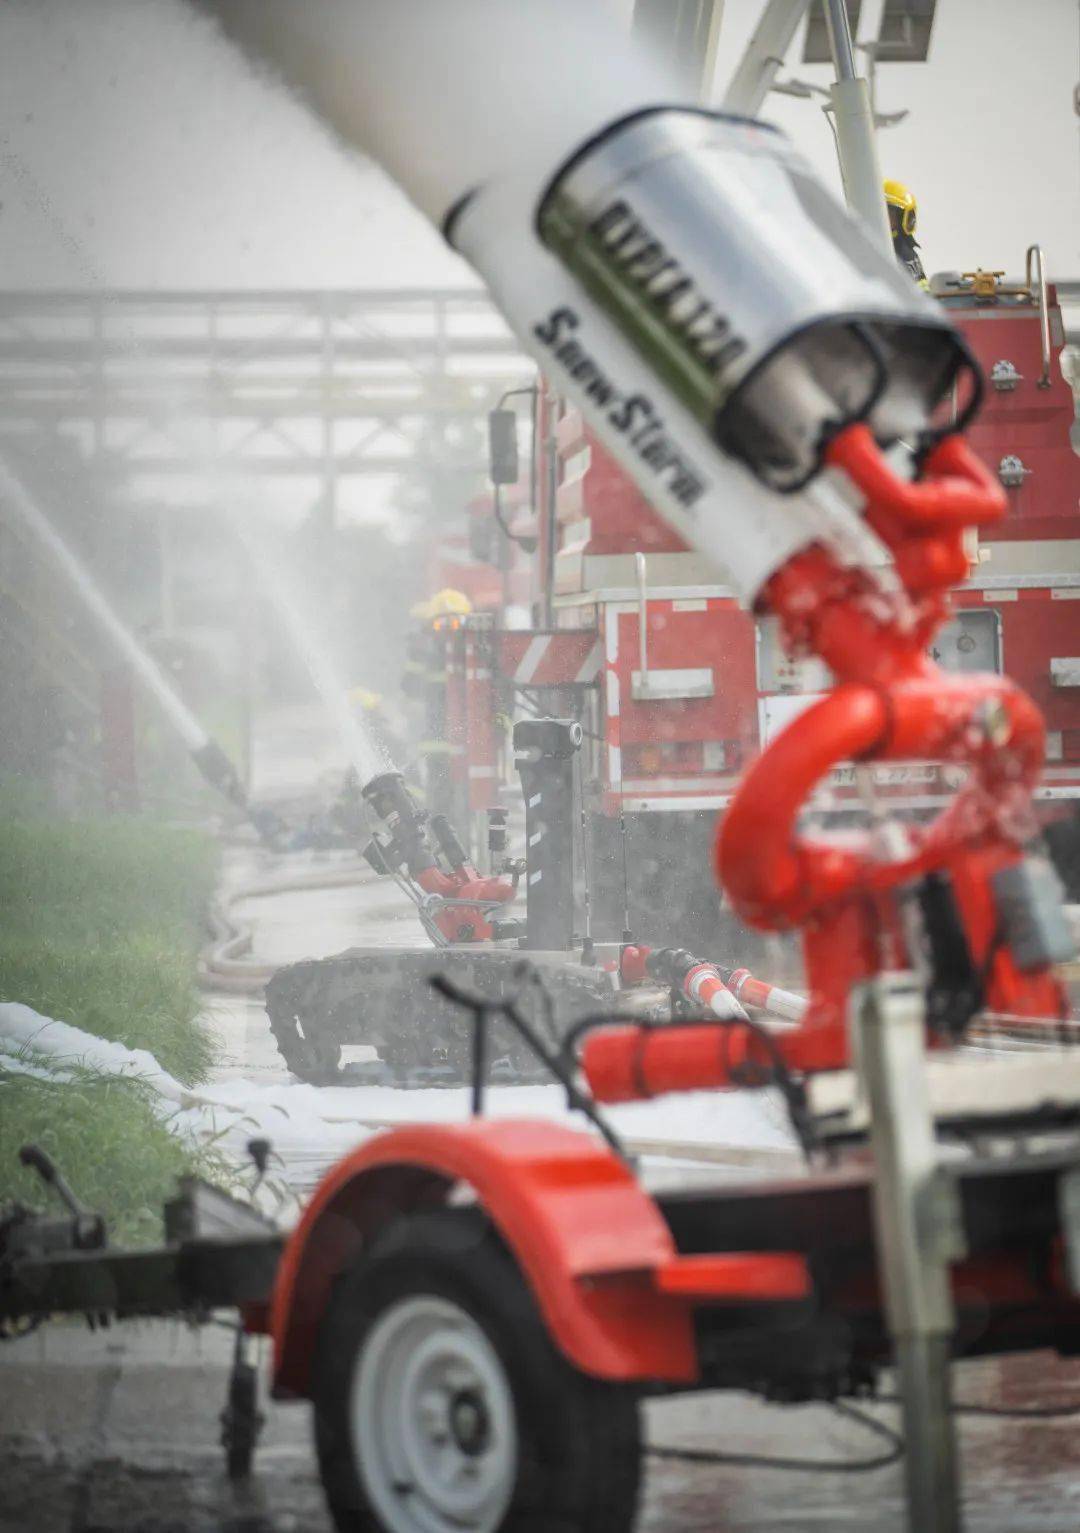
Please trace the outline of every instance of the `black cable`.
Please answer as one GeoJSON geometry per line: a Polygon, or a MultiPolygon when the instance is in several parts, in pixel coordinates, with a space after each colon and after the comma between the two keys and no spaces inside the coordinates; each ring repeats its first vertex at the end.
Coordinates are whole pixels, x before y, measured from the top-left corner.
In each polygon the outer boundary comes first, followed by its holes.
{"type": "Polygon", "coordinates": [[[836,1473],[856,1473],[873,1471],[891,1466],[901,1459],[905,1450],[904,1440],[894,1429],[844,1402],[831,1402],[831,1408],[835,1413],[854,1421],[890,1445],[888,1452],[870,1458],[850,1460],[821,1460],[697,1449],[684,1449],[663,1445],[647,1444],[645,1451],[652,1457],[677,1462],[758,1468],[797,1472],[836,1473]]]}
{"type": "MultiPolygon", "coordinates": [[[[576,1068],[579,1063],[576,1056],[576,1048],[579,1041],[587,1032],[606,1026],[665,1027],[672,1025],[666,1021],[654,1022],[642,1017],[638,1012],[613,1010],[597,1013],[591,1013],[573,1023],[563,1034],[559,1053],[567,1067],[576,1068]]],[[[714,1023],[718,1020],[714,1018],[693,1018],[688,1020],[714,1023]]]]}
{"type": "MultiPolygon", "coordinates": [[[[520,983],[516,995],[495,1001],[471,993],[441,975],[430,975],[428,984],[447,999],[477,1014],[482,1010],[503,1016],[566,1091],[569,1106],[585,1114],[621,1158],[629,1160],[618,1136],[602,1116],[593,1100],[578,1089],[573,1079],[578,1066],[576,1046],[583,1034],[597,1027],[626,1024],[645,1032],[672,1026],[667,1022],[655,1022],[633,1013],[610,1012],[591,1014],[575,1022],[563,1036],[561,1045],[548,1050],[529,1021],[517,1009],[517,1002],[527,981],[528,960],[524,960],[514,968],[520,983]]],[[[793,1131],[809,1161],[817,1144],[802,1082],[789,1070],[775,1038],[765,1027],[749,1018],[720,1019],[712,1016],[683,1019],[681,1025],[706,1025],[722,1029],[745,1028],[760,1039],[772,1063],[772,1075],[750,1085],[776,1085],[784,1099],[793,1131]]],[[[541,990],[546,988],[538,974],[532,982],[541,990]]],[[[740,1071],[731,1073],[732,1084],[742,1084],[739,1078],[740,1071]]],[[[730,1035],[723,1033],[725,1046],[730,1035]]]]}
{"type": "Polygon", "coordinates": [[[550,1039],[556,1050],[560,1047],[561,1037],[557,1022],[554,998],[536,966],[527,960],[522,960],[515,967],[514,972],[523,986],[531,986],[538,996],[545,1025],[550,1039]]]}
{"type": "Polygon", "coordinates": [[[1070,1402],[1062,1406],[1001,1407],[963,1402],[958,1402],[951,1406],[953,1413],[961,1415],[995,1417],[1014,1419],[1046,1420],[1061,1419],[1080,1415],[1080,1400],[1070,1402]]]}
{"type": "Polygon", "coordinates": [[[564,1089],[568,1108],[580,1112],[597,1130],[613,1152],[628,1165],[633,1165],[633,1158],[627,1151],[620,1136],[605,1119],[591,1098],[578,1088],[570,1071],[565,1070],[560,1054],[554,1050],[548,1050],[517,1009],[516,1000],[508,1000],[499,1007],[502,1014],[545,1065],[564,1089]]]}
{"type": "MultiPolygon", "coordinates": [[[[998,1406],[967,1402],[954,1402],[950,1407],[951,1414],[1011,1419],[1042,1420],[1064,1419],[1080,1415],[1080,1400],[1074,1400],[1058,1406],[998,1406]]],[[[874,1403],[896,1406],[904,1404],[899,1395],[875,1395],[874,1403]]]]}

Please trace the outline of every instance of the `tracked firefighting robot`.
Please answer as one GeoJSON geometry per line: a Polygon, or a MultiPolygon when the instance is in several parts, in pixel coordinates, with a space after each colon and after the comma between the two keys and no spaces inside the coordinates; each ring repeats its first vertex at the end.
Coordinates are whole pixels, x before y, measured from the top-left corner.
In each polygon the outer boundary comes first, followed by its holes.
{"type": "MultiPolygon", "coordinates": [[[[1037,854],[1031,799],[1043,758],[1043,725],[1035,705],[1003,675],[944,674],[926,652],[968,567],[971,534],[1004,515],[1003,492],[963,441],[983,385],[961,338],[876,238],[835,201],[784,135],[761,123],[689,107],[595,8],[573,0],[526,3],[325,0],[300,7],[291,0],[225,0],[215,8],[240,39],[269,55],[348,141],[374,153],[479,275],[554,387],[578,405],[607,447],[690,544],[726,572],[751,608],[777,617],[792,653],[820,656],[833,672],[834,689],[796,718],[749,770],[724,819],[716,850],[716,871],[739,914],[761,930],[802,929],[811,1000],[802,1025],[773,1041],[786,1063],[810,1075],[847,1063],[854,1034],[881,1133],[875,1138],[892,1319],[908,1413],[910,1495],[932,1528],[956,1527],[950,1455],[927,1426],[940,1419],[947,1324],[940,1316],[941,1261],[903,1256],[916,1247],[915,1172],[929,1164],[912,1042],[957,1035],[977,1011],[1056,1018],[1064,1006],[1051,966],[1072,949],[1053,875],[1037,854]],[[833,766],[932,759],[951,762],[961,783],[950,806],[926,826],[877,821],[843,836],[810,838],[799,826],[807,795],[833,766]],[[904,1070],[908,1097],[890,1096],[904,1070]]],[[[730,1080],[759,1057],[759,1033],[687,1027],[627,1028],[597,1033],[583,1055],[587,1076],[602,1101],[730,1080]]],[[[378,784],[370,796],[393,809],[394,795],[378,784]]]]}

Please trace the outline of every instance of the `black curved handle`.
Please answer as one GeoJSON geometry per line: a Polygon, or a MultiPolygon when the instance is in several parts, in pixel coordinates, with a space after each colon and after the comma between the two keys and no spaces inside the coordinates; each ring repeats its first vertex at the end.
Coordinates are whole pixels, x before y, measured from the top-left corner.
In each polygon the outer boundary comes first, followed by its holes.
{"type": "Polygon", "coordinates": [[[24,1144],[19,1151],[19,1160],[22,1165],[35,1171],[49,1185],[56,1185],[58,1174],[55,1164],[47,1153],[36,1144],[24,1144]]]}

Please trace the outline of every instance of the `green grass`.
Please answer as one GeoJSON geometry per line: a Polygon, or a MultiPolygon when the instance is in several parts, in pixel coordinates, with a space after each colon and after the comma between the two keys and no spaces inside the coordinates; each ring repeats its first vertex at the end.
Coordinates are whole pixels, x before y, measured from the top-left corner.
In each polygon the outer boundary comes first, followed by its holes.
{"type": "Polygon", "coordinates": [[[201,917],[216,874],[216,848],[212,840],[200,832],[160,825],[149,820],[115,818],[61,823],[33,818],[11,818],[0,823],[0,926],[23,935],[51,935],[103,944],[134,933],[178,938],[190,947],[197,946],[201,917]]]}
{"type": "Polygon", "coordinates": [[[147,1091],[136,1082],[104,1079],[82,1074],[75,1082],[56,1083],[10,1073],[0,1069],[0,1201],[16,1199],[30,1207],[60,1213],[60,1204],[47,1193],[38,1176],[17,1164],[19,1147],[32,1141],[48,1152],[65,1173],[80,1198],[89,1208],[106,1213],[111,1239],[120,1244],[136,1245],[161,1239],[161,1207],[175,1193],[177,1176],[196,1169],[221,1181],[221,1169],[212,1155],[195,1155],[153,1114],[147,1091]]]}
{"type": "Polygon", "coordinates": [[[0,1000],[18,1001],[96,1035],[153,1052],[163,1067],[188,1083],[203,1079],[213,1059],[213,1040],[195,1021],[200,1002],[194,975],[202,918],[215,881],[216,846],[203,834],[137,821],[114,820],[67,824],[23,819],[0,824],[0,1000]]]}
{"type": "MultiPolygon", "coordinates": [[[[139,820],[59,822],[37,818],[0,790],[0,1001],[17,1001],[95,1035],[152,1052],[164,1068],[188,1084],[204,1079],[215,1055],[213,1039],[197,1019],[201,1003],[195,979],[204,913],[216,879],[217,844],[200,833],[139,820]]],[[[83,1200],[106,1216],[121,1238],[130,1242],[160,1237],[160,1204],[173,1191],[176,1176],[199,1162],[154,1114],[146,1088],[137,1082],[108,1080],[79,1069],[71,1082],[30,1079],[0,1065],[0,1204],[12,1198],[43,1207],[40,1183],[16,1164],[19,1145],[33,1140],[55,1156],[83,1200]]]]}
{"type": "Polygon", "coordinates": [[[203,1081],[214,1058],[214,1041],[206,1028],[194,1020],[199,1004],[191,955],[154,938],[135,936],[100,947],[0,934],[0,1000],[19,1000],[45,1016],[65,1021],[94,1035],[153,1053],[163,1068],[187,1084],[203,1081]]]}

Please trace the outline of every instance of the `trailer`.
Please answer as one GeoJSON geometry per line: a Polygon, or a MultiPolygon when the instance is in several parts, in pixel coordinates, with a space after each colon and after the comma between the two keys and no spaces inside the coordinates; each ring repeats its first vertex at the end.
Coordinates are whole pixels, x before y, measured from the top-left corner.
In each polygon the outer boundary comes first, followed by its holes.
{"type": "MultiPolygon", "coordinates": [[[[198,1323],[236,1315],[236,1356],[221,1420],[225,1460],[234,1479],[251,1473],[261,1413],[247,1339],[264,1334],[273,1341],[272,1390],[277,1399],[309,1403],[327,1504],[341,1533],[631,1529],[645,1454],[681,1451],[643,1441],[642,1400],[696,1391],[743,1390],[777,1402],[873,1402],[898,1358],[887,1294],[913,1253],[904,1246],[903,1185],[879,1137],[875,1177],[864,1108],[845,1073],[784,1085],[809,1160],[805,1173],[749,1179],[721,1171],[657,1191],[602,1115],[602,1098],[622,1095],[609,1066],[626,1026],[600,1015],[577,1027],[571,1045],[556,1052],[511,1004],[499,1004],[583,1114],[582,1127],[485,1117],[485,998],[453,991],[473,1024],[473,1117],[458,1125],[411,1125],[378,1133],[330,1169],[292,1231],[279,1231],[254,1208],[192,1178],[165,1210],[166,1242],[153,1250],[114,1251],[103,1228],[40,1150],[22,1152],[67,1206],[63,1218],[9,1210],[0,1221],[0,1327],[10,1333],[64,1313],[92,1319],[177,1315],[198,1323]]],[[[1033,1034],[1033,1070],[959,1048],[937,1059],[929,1116],[954,1153],[936,1169],[920,1235],[949,1265],[944,1354],[952,1361],[1042,1349],[1073,1356],[1080,1348],[1080,1053],[1033,1034]]],[[[715,1043],[738,1027],[713,1020],[655,1032],[652,1048],[709,1030],[715,1043]]],[[[870,1007],[903,1032],[901,986],[877,988],[870,1007]]],[[[948,1452],[952,1423],[932,1416],[926,1424],[938,1455],[948,1452]]],[[[252,1146],[263,1167],[269,1146],[252,1146]]]]}

